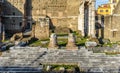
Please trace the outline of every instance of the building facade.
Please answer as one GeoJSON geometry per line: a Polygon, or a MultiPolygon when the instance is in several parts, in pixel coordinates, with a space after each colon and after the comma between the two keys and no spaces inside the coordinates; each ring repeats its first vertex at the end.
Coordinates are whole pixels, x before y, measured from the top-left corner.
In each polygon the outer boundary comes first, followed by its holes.
{"type": "MultiPolygon", "coordinates": [[[[20,32],[22,28],[23,23],[25,19],[24,18],[26,13],[24,12],[26,12],[25,7],[27,5],[25,5],[27,1],[28,0],[5,0],[4,5],[4,16],[3,23],[5,24],[5,28],[9,33],[20,32]]],[[[27,22],[28,26],[27,29],[30,29],[31,27],[31,26],[30,22],[27,22]]],[[[31,15],[25,17],[27,17],[27,18],[31,15]]]]}
{"type": "Polygon", "coordinates": [[[82,36],[90,36],[95,37],[95,0],[83,0],[80,6],[79,7],[79,13],[80,11],[78,18],[78,30],[80,30],[82,32],[82,36]]]}
{"type": "Polygon", "coordinates": [[[109,0],[109,2],[111,9],[111,16],[114,12],[114,10],[118,4],[119,0],[109,0]]]}
{"type": "Polygon", "coordinates": [[[99,6],[97,10],[97,14],[100,15],[111,15],[111,13],[112,13],[110,4],[104,4],[100,6],[99,6]]]}
{"type": "Polygon", "coordinates": [[[97,12],[98,15],[112,15],[114,12],[114,10],[118,4],[119,0],[109,0],[109,3],[105,4],[102,4],[102,5],[98,7],[97,12]]]}
{"type": "MultiPolygon", "coordinates": [[[[37,28],[41,23],[41,19],[44,20],[44,22],[41,24],[46,23],[46,20],[43,19],[49,18],[48,29],[54,29],[51,27],[55,27],[55,29],[60,28],[58,27],[64,28],[68,28],[73,31],[77,31],[77,30],[81,31],[83,36],[90,36],[95,37],[95,4],[95,0],[48,0],[50,1],[46,0],[5,0],[4,7],[4,17],[3,22],[5,25],[5,30],[11,33],[12,32],[19,32],[24,29],[31,29],[33,24],[37,25],[37,28]],[[42,18],[45,16],[46,16],[46,18],[42,18]]],[[[42,30],[36,28],[35,32],[44,34],[41,32],[42,30]]],[[[44,28],[43,26],[42,28],[44,28]]]]}

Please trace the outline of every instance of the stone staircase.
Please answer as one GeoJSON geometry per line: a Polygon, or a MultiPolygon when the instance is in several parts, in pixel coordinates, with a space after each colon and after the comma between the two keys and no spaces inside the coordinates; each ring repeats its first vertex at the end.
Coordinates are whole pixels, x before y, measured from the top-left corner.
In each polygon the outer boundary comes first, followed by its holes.
{"type": "Polygon", "coordinates": [[[38,67],[34,68],[36,67],[0,67],[0,73],[2,72],[3,73],[3,72],[6,73],[42,73],[42,69],[40,68],[36,68],[38,67]]]}
{"type": "Polygon", "coordinates": [[[59,50],[58,49],[56,50],[49,50],[45,48],[35,47],[14,47],[8,52],[3,52],[2,56],[0,58],[0,67],[32,67],[43,68],[41,67],[42,65],[40,64],[74,64],[79,66],[80,68],[81,69],[85,71],[85,70],[88,71],[98,71],[96,70],[108,73],[112,73],[113,72],[108,72],[111,70],[119,72],[120,62],[120,57],[119,53],[118,55],[106,55],[103,53],[93,53],[92,51],[88,51],[86,48],[82,48],[79,50],[61,50],[63,49],[59,50]]]}

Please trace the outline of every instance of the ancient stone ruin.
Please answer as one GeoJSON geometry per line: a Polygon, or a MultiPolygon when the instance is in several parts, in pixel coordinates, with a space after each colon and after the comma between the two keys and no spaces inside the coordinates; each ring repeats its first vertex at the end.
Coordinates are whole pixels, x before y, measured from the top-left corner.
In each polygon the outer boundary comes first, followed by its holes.
{"type": "Polygon", "coordinates": [[[66,47],[68,50],[77,50],[78,48],[75,43],[76,43],[75,37],[73,33],[70,33],[68,37],[68,43],[66,47]]]}
{"type": "Polygon", "coordinates": [[[95,0],[82,0],[82,2],[80,4],[79,9],[79,13],[80,11],[78,18],[78,30],[80,30],[81,31],[83,36],[88,36],[95,37],[95,0]]]}
{"type": "Polygon", "coordinates": [[[48,48],[51,49],[57,49],[58,48],[57,41],[57,35],[54,33],[52,33],[50,37],[50,40],[48,48]]]}
{"type": "MultiPolygon", "coordinates": [[[[95,0],[48,0],[28,0],[5,0],[4,3],[5,8],[4,9],[3,13],[4,15],[4,19],[3,19],[5,27],[5,31],[9,32],[10,33],[15,33],[20,32],[24,23],[24,27],[26,30],[30,30],[32,28],[32,24],[35,24],[35,27],[34,34],[36,38],[41,39],[47,38],[50,36],[49,31],[49,24],[52,25],[57,28],[58,27],[64,28],[68,29],[68,28],[73,31],[77,31],[77,30],[81,31],[83,36],[93,36],[94,38],[95,32],[94,34],[95,29],[94,24],[95,26],[95,0]],[[44,25],[42,24],[47,25],[42,27],[41,28],[41,24],[44,25]],[[47,16],[48,18],[45,17],[47,16]],[[12,18],[9,18],[10,17],[12,18]],[[14,22],[11,22],[12,21],[14,22]]],[[[2,4],[1,6],[0,8],[2,8],[2,4]]],[[[64,33],[63,31],[62,33],[64,33]]]]}
{"type": "Polygon", "coordinates": [[[23,37],[23,33],[18,33],[14,34],[11,38],[10,41],[13,41],[11,42],[18,40],[20,41],[23,37]]]}
{"type": "Polygon", "coordinates": [[[34,25],[33,31],[32,31],[34,36],[36,37],[34,38],[37,38],[41,40],[42,39],[48,39],[50,34],[48,33],[50,33],[49,26],[49,18],[45,16],[41,16],[39,19],[39,20],[36,25],[34,25]]]}

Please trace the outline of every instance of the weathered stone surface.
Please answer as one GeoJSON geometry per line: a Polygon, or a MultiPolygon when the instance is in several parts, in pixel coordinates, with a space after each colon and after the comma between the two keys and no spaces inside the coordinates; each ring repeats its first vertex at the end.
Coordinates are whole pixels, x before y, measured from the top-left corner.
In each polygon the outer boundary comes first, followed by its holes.
{"type": "Polygon", "coordinates": [[[120,17],[120,11],[119,13],[120,7],[120,0],[114,11],[113,15],[109,16],[105,16],[104,21],[105,28],[104,29],[104,38],[111,39],[109,40],[113,42],[120,41],[120,32],[119,34],[120,30],[120,21],[119,23],[120,17]]]}
{"type": "Polygon", "coordinates": [[[5,16],[4,22],[6,29],[10,34],[11,30],[13,32],[19,32],[21,31],[21,27],[23,20],[23,16],[27,15],[26,16],[26,29],[30,29],[32,28],[32,24],[36,24],[35,31],[37,39],[38,38],[48,37],[49,33],[49,27],[44,27],[43,29],[39,27],[39,23],[41,23],[42,22],[38,20],[43,16],[43,15],[49,17],[50,21],[50,23],[49,24],[55,27],[66,27],[72,30],[72,31],[76,31],[78,30],[82,32],[83,36],[84,36],[85,31],[89,31],[88,34],[88,36],[92,36],[96,34],[94,33],[94,29],[95,7],[95,0],[49,0],[51,1],[45,0],[31,0],[27,1],[23,0],[16,0],[16,2],[15,2],[12,0],[6,0],[4,6],[6,7],[5,9],[5,13],[4,13],[6,17],[5,16]],[[84,31],[84,22],[85,24],[85,28],[89,29],[84,31]],[[37,34],[44,33],[45,31],[46,33],[40,36],[40,35],[37,34]],[[9,15],[10,16],[12,15],[11,19],[9,19],[9,15]],[[84,20],[84,16],[86,18],[87,20],[84,20]],[[86,5],[87,5],[87,8],[83,6],[86,5]],[[89,15],[86,14],[86,10],[89,15]],[[26,8],[28,9],[23,9],[26,8]],[[86,26],[88,25],[89,27],[86,26]],[[83,15],[87,15],[85,16],[83,15]],[[89,25],[88,23],[89,21],[89,25]],[[27,7],[24,7],[25,6],[27,7]]]}
{"type": "Polygon", "coordinates": [[[70,33],[70,29],[66,27],[59,27],[61,26],[57,27],[56,28],[54,32],[57,34],[69,34],[70,33]]]}
{"type": "Polygon", "coordinates": [[[81,5],[79,7],[79,13],[80,11],[78,18],[78,31],[79,29],[82,33],[82,36],[90,36],[94,38],[95,36],[95,0],[85,0],[83,1],[82,1],[81,5]]]}
{"type": "Polygon", "coordinates": [[[88,41],[89,42],[85,42],[85,45],[88,47],[93,47],[97,46],[97,43],[96,42],[88,41]]]}
{"type": "Polygon", "coordinates": [[[66,47],[67,49],[72,50],[77,50],[78,48],[75,43],[76,42],[75,37],[73,33],[70,33],[68,37],[68,43],[66,47]]]}
{"type": "Polygon", "coordinates": [[[46,17],[46,16],[42,16],[44,17],[39,18],[39,23],[38,21],[36,25],[33,26],[35,26],[32,31],[33,33],[33,37],[34,35],[36,39],[37,38],[41,40],[42,39],[48,39],[49,37],[49,32],[50,34],[49,30],[49,26],[50,26],[49,22],[49,18],[46,17]]]}
{"type": "Polygon", "coordinates": [[[120,55],[106,55],[103,53],[93,53],[92,51],[88,51],[86,48],[82,48],[79,50],[50,50],[45,48],[35,47],[14,47],[9,51],[11,52],[3,52],[2,56],[0,56],[0,66],[15,67],[40,67],[40,63],[43,64],[74,64],[79,66],[80,68],[81,69],[85,71],[92,72],[103,72],[101,71],[105,72],[110,73],[110,72],[115,73],[115,70],[118,73],[120,65],[119,62],[120,64],[120,55]]]}
{"type": "Polygon", "coordinates": [[[54,33],[52,33],[50,37],[50,42],[48,48],[51,49],[57,49],[58,48],[57,39],[57,35],[54,33]]]}
{"type": "Polygon", "coordinates": [[[11,37],[10,41],[21,40],[23,37],[23,33],[17,33],[15,34],[11,37]]]}

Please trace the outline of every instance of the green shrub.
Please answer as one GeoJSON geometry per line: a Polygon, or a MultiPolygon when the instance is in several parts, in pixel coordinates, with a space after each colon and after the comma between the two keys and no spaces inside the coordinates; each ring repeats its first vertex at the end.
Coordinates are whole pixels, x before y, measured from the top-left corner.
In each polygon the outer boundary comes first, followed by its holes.
{"type": "Polygon", "coordinates": [[[39,40],[35,41],[33,41],[28,45],[35,47],[40,46],[41,45],[41,41],[39,40]]]}
{"type": "Polygon", "coordinates": [[[76,45],[79,46],[85,46],[85,42],[87,41],[87,38],[80,38],[82,39],[78,38],[76,40],[76,45]]]}
{"type": "Polygon", "coordinates": [[[49,38],[45,39],[41,39],[41,41],[49,41],[49,38]]]}

